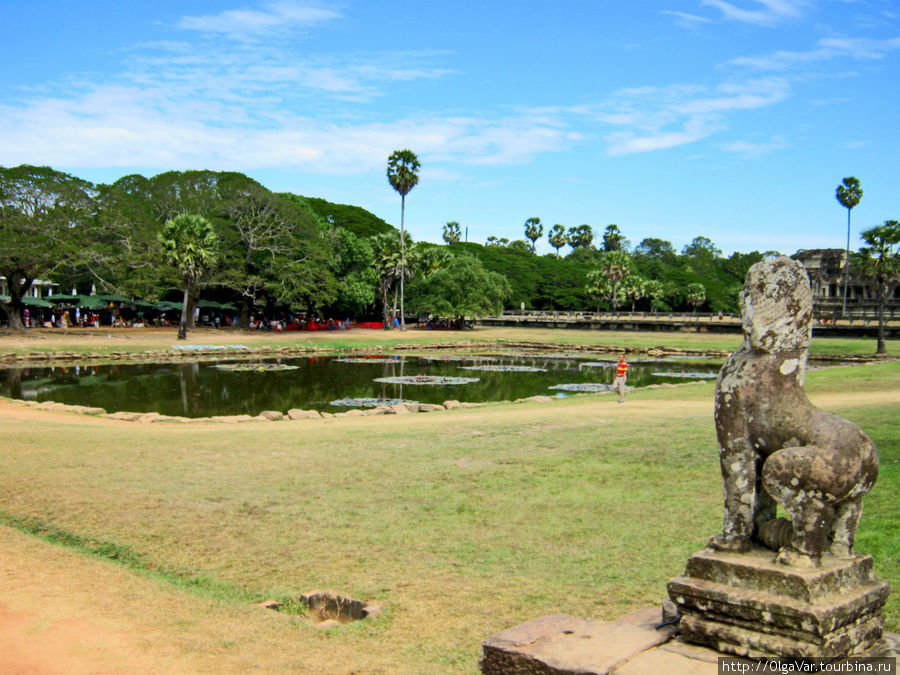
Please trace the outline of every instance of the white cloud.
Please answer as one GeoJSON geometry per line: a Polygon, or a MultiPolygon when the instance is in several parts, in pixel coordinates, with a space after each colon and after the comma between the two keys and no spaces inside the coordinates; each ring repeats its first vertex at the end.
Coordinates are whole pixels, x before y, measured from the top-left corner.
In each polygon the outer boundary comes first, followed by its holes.
{"type": "Polygon", "coordinates": [[[227,10],[215,15],[191,16],[182,17],[176,24],[176,28],[210,34],[220,34],[235,40],[253,40],[264,36],[285,35],[307,27],[318,25],[341,17],[339,13],[332,9],[285,1],[262,4],[262,9],[227,10]]]}
{"type": "Polygon", "coordinates": [[[727,152],[737,153],[749,158],[755,158],[786,148],[786,140],[782,137],[773,137],[769,142],[763,143],[756,143],[745,141],[733,141],[722,144],[721,149],[727,152]]]}
{"type": "Polygon", "coordinates": [[[606,137],[608,155],[617,156],[671,148],[702,140],[728,128],[727,117],[732,113],[772,106],[787,98],[789,91],[788,83],[780,78],[764,78],[738,83],[724,83],[714,88],[709,88],[692,85],[672,85],[665,87],[640,87],[614,92],[604,104],[591,108],[580,106],[576,112],[593,116],[602,124],[623,129],[611,131],[606,137]]]}
{"type": "Polygon", "coordinates": [[[712,22],[709,18],[692,14],[679,11],[666,10],[662,10],[662,13],[667,15],[674,16],[678,25],[690,29],[696,29],[702,24],[712,22]]]}
{"type": "Polygon", "coordinates": [[[760,70],[783,71],[798,66],[840,58],[851,58],[855,60],[879,60],[884,58],[890,53],[900,48],[900,37],[889,39],[843,38],[826,38],[818,40],[816,48],[805,51],[778,51],[767,55],[752,57],[738,57],[727,62],[728,64],[760,70]]]}
{"type": "Polygon", "coordinates": [[[726,19],[759,25],[774,25],[784,20],[800,18],[811,3],[806,0],[754,0],[755,4],[752,9],[746,9],[724,0],[701,0],[701,5],[712,7],[719,10],[726,19]]]}

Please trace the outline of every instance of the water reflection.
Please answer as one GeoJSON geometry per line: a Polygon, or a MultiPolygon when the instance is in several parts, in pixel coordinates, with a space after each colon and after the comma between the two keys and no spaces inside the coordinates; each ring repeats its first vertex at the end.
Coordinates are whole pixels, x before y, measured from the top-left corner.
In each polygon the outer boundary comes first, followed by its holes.
{"type": "MultiPolygon", "coordinates": [[[[322,356],[294,359],[190,361],[176,364],[155,363],[8,368],[0,368],[0,395],[22,399],[104,407],[110,411],[156,412],[189,417],[244,414],[255,415],[264,410],[312,409],[334,412],[348,409],[331,402],[373,398],[411,400],[423,403],[439,403],[452,399],[475,402],[510,400],[537,395],[557,395],[551,387],[566,384],[611,384],[615,362],[600,354],[508,354],[447,358],[383,355],[370,359],[322,356]],[[374,380],[418,375],[457,378],[477,378],[476,382],[453,386],[415,386],[374,380]]],[[[628,385],[638,387],[656,383],[676,383],[714,376],[721,364],[710,360],[634,360],[629,371],[628,385]]]]}

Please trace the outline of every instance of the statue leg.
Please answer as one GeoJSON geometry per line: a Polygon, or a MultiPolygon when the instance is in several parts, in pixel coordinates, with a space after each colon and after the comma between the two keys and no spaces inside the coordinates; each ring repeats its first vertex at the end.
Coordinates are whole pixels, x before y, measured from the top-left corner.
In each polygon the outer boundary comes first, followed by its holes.
{"type": "Polygon", "coordinates": [[[830,551],[834,556],[842,558],[850,557],[858,525],[862,512],[862,499],[858,498],[843,502],[835,508],[835,515],[831,530],[831,540],[830,551]]]}
{"type": "Polygon", "coordinates": [[[732,442],[729,447],[721,449],[721,468],[725,492],[723,529],[722,533],[713,537],[708,544],[713,549],[723,551],[743,552],[749,549],[757,511],[757,500],[761,491],[758,478],[757,453],[748,440],[743,438],[732,442]]]}
{"type": "Polygon", "coordinates": [[[827,463],[830,453],[814,446],[784,448],[774,453],[766,461],[763,468],[763,484],[765,489],[788,513],[792,522],[793,533],[789,544],[781,549],[776,557],[776,561],[797,566],[813,567],[819,565],[819,558],[827,546],[834,515],[834,508],[822,498],[824,491],[819,479],[820,464],[827,463]]]}

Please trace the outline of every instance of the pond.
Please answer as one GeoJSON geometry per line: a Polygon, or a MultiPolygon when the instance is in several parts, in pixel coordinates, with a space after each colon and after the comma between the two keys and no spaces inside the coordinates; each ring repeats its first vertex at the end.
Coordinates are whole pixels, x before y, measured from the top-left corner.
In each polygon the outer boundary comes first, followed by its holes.
{"type": "MultiPolygon", "coordinates": [[[[149,363],[10,368],[0,369],[0,395],[13,398],[101,407],[111,411],[157,412],[161,414],[190,417],[245,414],[256,415],[265,410],[285,411],[296,408],[333,412],[402,401],[439,404],[449,399],[472,402],[511,400],[537,395],[564,396],[580,392],[607,390],[614,377],[615,359],[608,354],[577,353],[508,352],[477,356],[442,355],[420,356],[386,354],[369,357],[322,356],[271,360],[198,360],[181,363],[149,363]]],[[[634,358],[630,360],[628,383],[631,388],[661,383],[678,383],[715,378],[722,362],[707,359],[634,358]]]]}

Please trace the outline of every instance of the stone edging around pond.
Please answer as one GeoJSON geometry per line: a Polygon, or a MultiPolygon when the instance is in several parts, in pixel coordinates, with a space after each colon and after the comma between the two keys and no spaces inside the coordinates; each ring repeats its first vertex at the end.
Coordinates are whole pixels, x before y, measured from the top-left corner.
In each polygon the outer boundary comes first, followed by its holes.
{"type": "MultiPolygon", "coordinates": [[[[531,341],[493,340],[489,341],[458,341],[430,344],[405,344],[344,348],[306,347],[236,347],[225,345],[216,345],[206,349],[171,349],[136,352],[83,353],[66,351],[17,353],[11,352],[0,353],[0,364],[61,362],[85,361],[90,362],[154,362],[163,363],[242,358],[287,358],[317,355],[342,354],[400,351],[419,351],[423,352],[448,350],[537,349],[550,351],[587,352],[657,356],[671,356],[727,358],[731,351],[658,346],[647,348],[625,348],[602,345],[585,345],[531,341]]],[[[850,362],[871,362],[894,358],[862,355],[813,354],[812,358],[819,360],[850,362]]]]}
{"type": "MultiPolygon", "coordinates": [[[[442,404],[406,403],[377,407],[365,410],[355,409],[337,413],[331,413],[293,408],[284,413],[277,411],[264,411],[255,416],[247,415],[216,416],[193,418],[163,415],[155,412],[133,412],[123,411],[108,413],[104,408],[67,404],[51,401],[38,402],[4,398],[4,400],[40,410],[67,412],[122,421],[145,423],[170,422],[187,424],[215,422],[222,423],[238,423],[260,421],[274,422],[283,420],[320,419],[328,419],[352,417],[363,417],[421,412],[432,412],[464,408],[473,408],[511,403],[509,401],[500,401],[484,403],[461,402],[457,400],[447,400],[442,404]]],[[[702,385],[707,383],[702,380],[676,384],[669,383],[648,385],[638,389],[655,389],[702,385]]],[[[539,402],[544,403],[561,399],[554,396],[537,395],[531,397],[516,399],[512,403],[539,402]]],[[[602,395],[613,393],[609,391],[586,394],[575,394],[575,396],[602,395]]]]}

